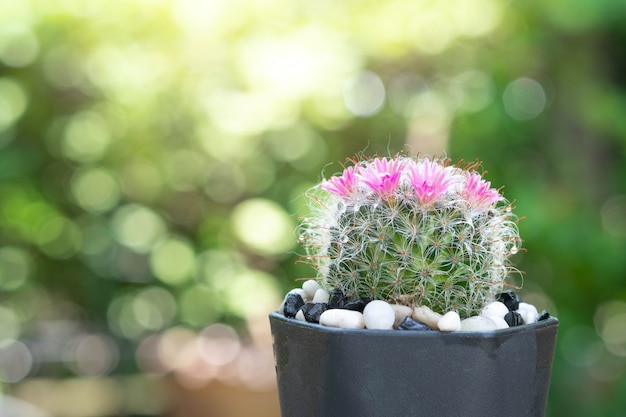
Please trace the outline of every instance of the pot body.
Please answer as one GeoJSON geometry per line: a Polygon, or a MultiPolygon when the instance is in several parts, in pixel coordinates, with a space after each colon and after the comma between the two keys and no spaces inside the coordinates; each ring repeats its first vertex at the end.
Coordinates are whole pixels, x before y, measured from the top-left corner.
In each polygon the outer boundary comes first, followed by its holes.
{"type": "Polygon", "coordinates": [[[270,315],[282,417],[384,417],[388,416],[469,417],[540,417],[545,415],[558,322],[556,317],[532,324],[491,332],[458,332],[336,329],[286,318],[277,312],[270,315]]]}

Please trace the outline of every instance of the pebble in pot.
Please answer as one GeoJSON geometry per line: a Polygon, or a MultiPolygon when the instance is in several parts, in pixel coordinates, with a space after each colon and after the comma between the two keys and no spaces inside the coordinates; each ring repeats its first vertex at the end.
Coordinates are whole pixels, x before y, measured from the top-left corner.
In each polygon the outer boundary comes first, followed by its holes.
{"type": "Polygon", "coordinates": [[[307,322],[318,323],[321,315],[325,312],[328,308],[327,304],[323,303],[315,303],[311,302],[305,304],[300,310],[303,314],[304,317],[307,322]]]}
{"type": "Polygon", "coordinates": [[[416,321],[410,317],[407,317],[403,322],[398,325],[398,330],[413,331],[431,331],[432,329],[427,325],[423,323],[416,321]]]}
{"type": "Polygon", "coordinates": [[[415,307],[412,316],[413,319],[417,321],[428,325],[432,330],[438,330],[438,323],[442,315],[436,312],[432,311],[429,307],[425,306],[418,306],[420,307],[415,307]]]}
{"type": "Polygon", "coordinates": [[[516,293],[511,290],[504,292],[497,295],[496,300],[502,302],[510,311],[514,311],[518,309],[519,304],[521,301],[520,297],[516,293]]]}
{"type": "Polygon", "coordinates": [[[413,311],[411,307],[403,305],[397,304],[390,304],[393,310],[395,315],[394,328],[398,328],[399,325],[404,322],[404,320],[412,315],[413,311]]]}
{"type": "Polygon", "coordinates": [[[485,317],[479,316],[475,316],[467,318],[461,321],[461,330],[466,331],[491,331],[497,329],[496,323],[490,319],[485,317]]]}
{"type": "Polygon", "coordinates": [[[498,318],[504,319],[505,315],[509,312],[509,310],[506,305],[502,302],[498,301],[494,301],[486,305],[482,310],[480,315],[484,317],[491,318],[497,317],[498,318]]]}
{"type": "Polygon", "coordinates": [[[324,326],[342,328],[362,329],[365,328],[365,324],[363,314],[357,311],[341,309],[329,309],[322,313],[319,319],[319,323],[324,326]]]}
{"type": "Polygon", "coordinates": [[[525,324],[521,314],[515,311],[511,311],[505,316],[505,320],[510,327],[512,327],[521,325],[525,324]]]}
{"type": "Polygon", "coordinates": [[[363,310],[363,315],[366,328],[371,329],[381,329],[383,330],[392,329],[394,324],[396,315],[393,308],[387,302],[380,300],[375,300],[368,303],[363,310]]]}
{"type": "Polygon", "coordinates": [[[303,308],[299,309],[295,315],[295,319],[299,321],[306,321],[306,319],[303,310],[301,309],[303,308]]]}
{"type": "Polygon", "coordinates": [[[329,299],[328,304],[330,309],[332,309],[343,308],[345,303],[347,302],[347,300],[346,296],[341,289],[337,288],[335,288],[329,295],[329,299]]]}
{"type": "Polygon", "coordinates": [[[305,304],[303,298],[298,292],[292,292],[287,294],[284,302],[283,311],[284,316],[287,317],[294,318],[299,310],[305,304]]]}
{"type": "MultiPolygon", "coordinates": [[[[283,299],[281,304],[278,309],[278,311],[284,315],[284,311],[285,305],[291,294],[299,294],[302,299],[304,304],[304,299],[306,296],[304,290],[300,288],[294,288],[287,293],[283,299]]],[[[293,299],[289,301],[293,303],[293,299]]]]}
{"type": "Polygon", "coordinates": [[[307,300],[311,300],[315,297],[316,291],[320,289],[320,287],[317,281],[311,279],[306,281],[302,284],[302,289],[304,290],[306,297],[307,300]]]}
{"type": "Polygon", "coordinates": [[[504,329],[509,327],[508,323],[505,319],[506,315],[510,313],[508,307],[502,302],[498,301],[494,301],[486,305],[481,312],[481,316],[489,319],[496,324],[496,329],[504,329]]]}
{"type": "Polygon", "coordinates": [[[445,314],[439,319],[438,323],[438,327],[440,331],[456,331],[461,329],[461,320],[459,314],[455,311],[450,311],[445,314]]]}
{"type": "Polygon", "coordinates": [[[328,304],[330,298],[330,294],[325,290],[320,288],[316,291],[314,296],[312,302],[317,303],[323,303],[328,304]]]}
{"type": "Polygon", "coordinates": [[[345,302],[342,308],[356,311],[363,312],[366,305],[369,300],[357,299],[356,300],[352,300],[345,302]]]}
{"type": "Polygon", "coordinates": [[[490,320],[495,323],[496,327],[496,329],[505,329],[510,327],[508,323],[504,318],[498,317],[491,317],[490,320]]]}
{"type": "Polygon", "coordinates": [[[517,312],[521,315],[525,324],[531,324],[536,322],[539,314],[535,306],[524,302],[520,302],[517,312]]]}

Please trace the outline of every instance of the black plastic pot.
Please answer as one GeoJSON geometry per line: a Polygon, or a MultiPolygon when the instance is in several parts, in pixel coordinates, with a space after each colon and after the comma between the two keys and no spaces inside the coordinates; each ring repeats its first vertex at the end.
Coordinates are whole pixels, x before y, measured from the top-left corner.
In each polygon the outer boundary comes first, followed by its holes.
{"type": "Polygon", "coordinates": [[[558,323],[556,317],[532,324],[491,332],[458,332],[336,329],[286,318],[276,312],[270,316],[282,417],[403,417],[416,416],[449,417],[531,417],[544,416],[548,394],[558,323]]]}

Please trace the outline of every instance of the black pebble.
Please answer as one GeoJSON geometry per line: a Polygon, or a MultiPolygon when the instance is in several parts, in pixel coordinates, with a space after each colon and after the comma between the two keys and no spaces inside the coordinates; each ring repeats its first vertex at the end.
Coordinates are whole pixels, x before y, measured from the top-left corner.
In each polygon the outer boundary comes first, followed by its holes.
{"type": "Polygon", "coordinates": [[[290,318],[294,318],[299,309],[304,305],[304,301],[300,295],[295,293],[291,293],[286,296],[283,312],[284,316],[290,318]]]}
{"type": "Polygon", "coordinates": [[[547,320],[550,316],[549,312],[546,310],[544,310],[539,316],[537,320],[540,321],[547,320]]]}
{"type": "Polygon", "coordinates": [[[359,299],[358,300],[354,300],[345,302],[343,306],[344,309],[352,310],[361,312],[362,313],[366,305],[371,300],[367,300],[359,299]]]}
{"type": "Polygon", "coordinates": [[[521,315],[517,312],[513,311],[509,311],[505,316],[504,318],[508,325],[511,327],[519,326],[524,324],[524,321],[521,315]]]}
{"type": "Polygon", "coordinates": [[[510,290],[505,292],[501,293],[496,296],[496,301],[499,301],[505,304],[509,311],[515,311],[519,308],[519,304],[521,301],[520,297],[512,291],[510,290]]]}
{"type": "Polygon", "coordinates": [[[321,314],[328,309],[328,304],[324,303],[313,303],[312,302],[304,304],[301,309],[303,313],[304,317],[307,322],[318,323],[320,318],[321,314]]]}
{"type": "Polygon", "coordinates": [[[329,309],[338,308],[343,308],[346,301],[347,301],[346,296],[341,289],[337,288],[335,288],[332,293],[330,297],[328,305],[329,309]]]}
{"type": "Polygon", "coordinates": [[[423,323],[414,320],[410,317],[408,317],[396,328],[399,330],[422,331],[426,331],[431,330],[429,326],[423,323]]]}

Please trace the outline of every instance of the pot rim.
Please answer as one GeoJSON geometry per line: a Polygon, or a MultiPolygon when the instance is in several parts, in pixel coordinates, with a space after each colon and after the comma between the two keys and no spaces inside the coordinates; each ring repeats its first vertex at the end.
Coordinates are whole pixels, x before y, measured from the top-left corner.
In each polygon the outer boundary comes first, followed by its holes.
{"type": "Polygon", "coordinates": [[[313,332],[333,334],[369,336],[376,337],[392,337],[427,338],[458,338],[479,339],[490,338],[509,335],[528,332],[533,332],[539,329],[552,326],[557,326],[559,322],[558,318],[551,316],[547,319],[528,324],[502,329],[487,331],[466,331],[460,330],[447,332],[445,331],[422,331],[400,330],[392,329],[388,330],[372,329],[350,329],[330,327],[286,317],[278,312],[274,311],[269,314],[271,320],[281,321],[293,326],[299,327],[313,332]]]}

